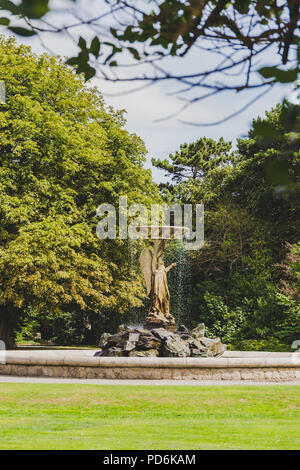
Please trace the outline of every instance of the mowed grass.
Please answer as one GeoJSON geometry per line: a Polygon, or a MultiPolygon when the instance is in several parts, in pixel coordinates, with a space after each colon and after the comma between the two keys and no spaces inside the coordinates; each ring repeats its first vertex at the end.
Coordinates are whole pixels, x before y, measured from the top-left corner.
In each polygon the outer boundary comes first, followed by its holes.
{"type": "Polygon", "coordinates": [[[32,384],[0,383],[0,449],[84,449],[129,450],[144,449],[148,450],[221,449],[300,449],[300,388],[296,386],[133,386],[120,385],[112,386],[73,384],[32,384]]]}

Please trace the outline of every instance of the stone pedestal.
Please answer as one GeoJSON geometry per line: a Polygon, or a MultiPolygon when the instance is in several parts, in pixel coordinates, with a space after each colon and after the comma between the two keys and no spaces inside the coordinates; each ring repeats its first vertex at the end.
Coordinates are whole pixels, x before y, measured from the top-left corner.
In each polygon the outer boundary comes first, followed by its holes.
{"type": "Polygon", "coordinates": [[[177,331],[178,327],[175,322],[175,321],[174,317],[170,314],[169,314],[165,316],[160,313],[161,312],[150,311],[147,316],[146,321],[145,328],[149,330],[160,328],[164,328],[165,330],[174,332],[177,331]]]}

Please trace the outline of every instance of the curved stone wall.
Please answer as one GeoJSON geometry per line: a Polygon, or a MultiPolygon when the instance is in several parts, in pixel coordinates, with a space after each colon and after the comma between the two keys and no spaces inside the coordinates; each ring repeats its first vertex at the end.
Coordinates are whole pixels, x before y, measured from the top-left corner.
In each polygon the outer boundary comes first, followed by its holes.
{"type": "Polygon", "coordinates": [[[149,379],[158,380],[162,379],[191,380],[216,380],[279,381],[296,381],[300,379],[300,357],[289,353],[267,353],[253,354],[242,351],[238,357],[237,352],[227,352],[224,356],[216,358],[167,358],[149,357],[145,358],[131,357],[93,357],[94,351],[7,351],[4,363],[0,364],[0,375],[77,378],[108,379],[149,379]]]}

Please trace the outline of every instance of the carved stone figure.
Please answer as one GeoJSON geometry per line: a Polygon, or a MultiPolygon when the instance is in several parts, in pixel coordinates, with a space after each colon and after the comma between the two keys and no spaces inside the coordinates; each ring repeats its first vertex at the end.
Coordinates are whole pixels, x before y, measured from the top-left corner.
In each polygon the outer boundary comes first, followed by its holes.
{"type": "Polygon", "coordinates": [[[183,325],[178,328],[173,317],[170,312],[170,296],[167,279],[167,274],[176,264],[176,262],[165,268],[163,257],[167,239],[175,238],[177,228],[182,231],[182,227],[175,227],[165,226],[152,235],[152,228],[157,230],[157,226],[147,226],[149,237],[153,247],[144,249],[140,256],[140,264],[145,282],[147,294],[150,299],[146,322],[142,327],[135,327],[120,325],[117,333],[113,335],[105,333],[101,336],[100,345],[102,350],[95,353],[95,356],[154,357],[208,357],[219,356],[226,350],[226,346],[222,344],[219,338],[215,339],[204,338],[205,329],[204,324],[200,324],[194,330],[190,331],[183,325]],[[169,235],[162,229],[171,229],[169,235]]]}
{"type": "Polygon", "coordinates": [[[140,264],[147,290],[147,294],[150,298],[150,304],[147,319],[147,327],[156,328],[162,326],[169,330],[176,330],[177,326],[173,317],[170,313],[169,303],[170,297],[167,280],[167,274],[176,264],[175,262],[166,268],[163,261],[163,255],[166,244],[165,240],[153,240],[153,249],[149,248],[145,248],[140,255],[140,264]]]}

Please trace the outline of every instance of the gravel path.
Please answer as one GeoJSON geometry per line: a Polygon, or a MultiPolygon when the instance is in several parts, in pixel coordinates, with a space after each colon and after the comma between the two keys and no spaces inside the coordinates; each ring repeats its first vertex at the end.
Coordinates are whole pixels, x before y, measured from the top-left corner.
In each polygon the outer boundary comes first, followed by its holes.
{"type": "Polygon", "coordinates": [[[176,385],[184,386],[186,385],[199,386],[222,386],[226,385],[228,386],[237,385],[241,386],[254,385],[259,385],[263,386],[267,385],[293,385],[298,386],[300,385],[300,381],[286,382],[266,382],[242,381],[228,381],[224,380],[220,381],[209,380],[211,381],[183,380],[117,380],[95,379],[74,379],[62,378],[30,377],[0,376],[0,388],[2,383],[34,383],[38,384],[47,383],[63,384],[106,385],[176,385]]]}

